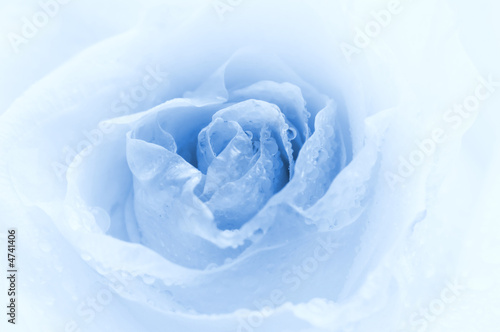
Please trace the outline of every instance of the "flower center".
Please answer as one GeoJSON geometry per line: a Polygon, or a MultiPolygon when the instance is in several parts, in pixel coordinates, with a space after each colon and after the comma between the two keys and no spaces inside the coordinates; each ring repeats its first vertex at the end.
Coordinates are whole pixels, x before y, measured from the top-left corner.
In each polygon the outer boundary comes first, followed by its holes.
{"type": "Polygon", "coordinates": [[[200,198],[212,212],[219,229],[234,229],[239,228],[259,211],[266,202],[288,182],[293,165],[293,160],[290,140],[296,130],[285,122],[285,118],[277,106],[262,101],[248,100],[223,109],[214,114],[212,122],[199,133],[198,140],[197,153],[198,169],[205,174],[204,180],[200,185],[200,198]]]}

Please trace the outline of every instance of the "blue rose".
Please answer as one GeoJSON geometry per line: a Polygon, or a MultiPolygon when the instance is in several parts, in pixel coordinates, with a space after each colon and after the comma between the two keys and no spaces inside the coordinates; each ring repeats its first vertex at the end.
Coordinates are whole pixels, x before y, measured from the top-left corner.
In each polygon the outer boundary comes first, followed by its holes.
{"type": "Polygon", "coordinates": [[[135,240],[154,250],[171,261],[190,268],[203,269],[212,264],[221,265],[225,260],[236,258],[251,247],[253,242],[277,220],[268,212],[283,201],[296,208],[308,208],[324,195],[326,189],[345,162],[344,146],[335,121],[335,102],[310,89],[290,83],[267,80],[265,75],[260,79],[242,86],[238,83],[233,87],[224,77],[233,74],[227,68],[239,66],[251,57],[258,59],[259,52],[242,51],[238,53],[222,67],[197,91],[186,93],[192,97],[171,100],[135,117],[128,125],[126,145],[126,157],[133,184],[129,189],[133,198],[135,223],[128,229],[128,233],[139,234],[135,240]],[[303,96],[302,89],[310,94],[308,102],[303,96]]]}
{"type": "MultiPolygon", "coordinates": [[[[140,273],[156,280],[162,280],[176,303],[184,303],[197,312],[214,313],[229,312],[252,305],[253,301],[266,296],[269,291],[283,284],[294,289],[302,283],[295,273],[280,273],[280,261],[266,259],[268,249],[274,257],[291,246],[299,246],[304,237],[312,237],[302,245],[318,247],[313,266],[322,259],[331,258],[336,242],[329,236],[318,233],[318,229],[330,231],[350,222],[348,217],[334,219],[325,209],[336,209],[329,201],[336,192],[329,191],[333,181],[350,160],[345,147],[350,145],[350,139],[343,129],[336,102],[300,78],[279,58],[261,50],[246,48],[236,52],[193,90],[184,92],[183,97],[168,100],[143,112],[107,120],[97,126],[109,132],[92,152],[82,151],[74,160],[67,173],[69,191],[64,205],[73,209],[78,217],[89,211],[87,224],[106,225],[100,229],[107,234],[109,241],[120,240],[121,245],[139,244],[141,252],[168,266],[159,274],[144,270],[140,273]],[[274,273],[259,295],[255,288],[265,273],[274,273]],[[254,72],[253,77],[239,78],[241,70],[254,72]],[[264,262],[270,266],[270,271],[259,271],[258,267],[264,262]],[[193,282],[186,278],[185,273],[196,280],[196,287],[188,286],[193,282]],[[225,298],[216,304],[207,300],[214,297],[225,298]],[[239,282],[244,274],[248,283],[239,282]],[[250,69],[250,59],[256,61],[250,69]]],[[[106,253],[99,252],[83,243],[84,256],[99,265],[106,253]]],[[[349,207],[354,216],[361,207],[349,207]]],[[[369,179],[365,173],[359,181],[369,179]]],[[[315,251],[303,253],[314,256],[315,251]]]]}
{"type": "MultiPolygon", "coordinates": [[[[242,332],[265,331],[372,331],[381,325],[385,331],[410,330],[412,325],[431,324],[414,307],[432,308],[433,291],[446,284],[446,299],[462,294],[463,285],[445,272],[449,257],[441,249],[441,234],[454,234],[440,216],[450,213],[433,205],[440,197],[441,180],[448,175],[453,150],[476,117],[471,113],[460,119],[461,128],[449,128],[441,113],[456,117],[463,113],[447,113],[450,100],[457,100],[456,92],[478,87],[477,91],[493,96],[498,83],[491,77],[476,82],[477,74],[473,69],[456,70],[456,65],[468,63],[458,40],[449,40],[449,24],[436,15],[423,25],[421,11],[410,11],[410,3],[391,2],[376,8],[372,1],[250,1],[220,0],[198,8],[202,1],[188,0],[169,6],[133,5],[148,8],[143,18],[128,31],[106,40],[112,29],[88,34],[102,41],[80,53],[28,89],[0,118],[0,215],[3,225],[14,225],[19,235],[20,293],[19,329],[27,331],[171,331],[242,332]]],[[[413,5],[438,14],[444,7],[427,0],[413,5]]],[[[92,2],[88,11],[93,13],[100,4],[92,2]]],[[[122,26],[132,26],[129,19],[122,26]]]]}

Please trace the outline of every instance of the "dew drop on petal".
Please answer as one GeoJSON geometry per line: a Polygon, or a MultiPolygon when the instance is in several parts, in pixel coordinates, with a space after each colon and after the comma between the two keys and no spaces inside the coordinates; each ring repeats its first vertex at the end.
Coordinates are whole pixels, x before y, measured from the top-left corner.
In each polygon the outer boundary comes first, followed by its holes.
{"type": "Polygon", "coordinates": [[[153,277],[148,275],[144,275],[143,277],[142,275],[142,279],[144,282],[145,283],[149,285],[153,284],[155,282],[156,278],[153,277]]]}

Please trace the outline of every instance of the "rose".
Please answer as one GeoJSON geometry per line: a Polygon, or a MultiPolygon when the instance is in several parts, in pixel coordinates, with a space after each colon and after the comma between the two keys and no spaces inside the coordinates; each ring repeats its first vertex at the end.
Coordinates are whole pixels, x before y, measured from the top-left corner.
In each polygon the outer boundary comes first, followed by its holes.
{"type": "MultiPolygon", "coordinates": [[[[303,143],[309,136],[308,114],[300,89],[292,84],[260,81],[242,89],[231,91],[231,98],[222,104],[218,103],[194,106],[193,101],[188,99],[173,100],[147,113],[130,125],[133,129],[127,133],[126,153],[128,164],[133,176],[133,181],[135,216],[142,238],[140,242],[160,253],[172,261],[184,266],[204,268],[211,263],[221,264],[225,259],[238,254],[243,243],[242,226],[259,212],[273,195],[281,190],[293,175],[295,159],[303,143]],[[227,247],[235,248],[228,252],[227,247]]],[[[322,153],[334,155],[336,151],[332,149],[322,153]]],[[[227,73],[223,70],[218,70],[222,75],[227,73]]],[[[324,112],[331,111],[331,105],[324,112]]]]}
{"type": "MultiPolygon", "coordinates": [[[[54,322],[33,310],[36,327],[103,330],[95,319],[107,320],[120,330],[155,329],[238,331],[274,328],[304,329],[311,327],[330,330],[371,326],[389,296],[396,303],[397,294],[389,291],[399,266],[391,248],[399,248],[397,239],[408,231],[421,211],[419,181],[427,176],[419,173],[392,192],[383,179],[411,136],[408,128],[420,129],[417,125],[410,126],[395,112],[403,109],[408,116],[408,105],[425,105],[426,98],[412,98],[409,92],[426,97],[434,87],[464,80],[434,77],[429,82],[396,61],[389,66],[382,60],[372,67],[372,79],[363,66],[346,68],[341,50],[332,51],[329,45],[339,45],[342,36],[327,34],[345,28],[343,12],[335,5],[319,7],[335,25],[315,26],[322,16],[308,15],[309,6],[285,4],[248,5],[223,24],[210,22],[219,18],[207,12],[166,38],[167,29],[152,18],[127,35],[105,42],[79,57],[34,87],[2,117],[2,134],[8,138],[0,148],[6,158],[1,173],[8,181],[2,202],[9,202],[11,209],[2,208],[2,217],[16,223],[28,241],[23,257],[35,257],[25,268],[26,275],[41,275],[42,286],[32,279],[26,288],[27,299],[43,306],[56,302],[65,304],[52,312],[54,322]],[[195,158],[195,147],[210,133],[224,134],[229,125],[243,147],[251,142],[261,150],[237,155],[251,159],[264,153],[263,164],[272,161],[273,169],[258,184],[280,179],[260,195],[248,195],[249,206],[236,204],[229,219],[220,218],[218,209],[202,204],[210,166],[214,166],[212,196],[222,188],[219,176],[233,173],[217,171],[239,159],[218,157],[219,165],[207,159],[207,146],[200,143],[199,157],[195,158]],[[168,82],[142,97],[126,101],[128,116],[118,117],[112,110],[122,96],[132,96],[154,65],[168,73],[168,82]],[[57,91],[56,100],[75,87],[89,91],[79,102],[36,110],[32,107],[47,91],[57,91]],[[269,110],[255,119],[266,121],[246,134],[248,122],[223,118],[237,107],[244,110],[260,107],[269,110]],[[59,183],[51,165],[70,156],[73,161],[67,172],[67,182],[59,183]],[[387,85],[387,68],[398,68],[410,76],[408,83],[396,75],[387,85]],[[119,314],[101,315],[105,304],[125,307],[119,314]],[[286,23],[277,30],[271,29],[282,11],[287,10],[286,23]],[[395,91],[391,86],[400,86],[402,101],[396,102],[384,92],[395,91]],[[303,120],[302,95],[309,113],[310,138],[303,120]],[[430,89],[410,89],[406,84],[414,81],[429,83],[430,89]],[[184,173],[174,175],[166,169],[170,160],[184,173]],[[311,22],[306,33],[294,23],[302,20],[311,22]],[[141,313],[137,319],[125,314],[130,306],[141,313]],[[297,131],[297,139],[283,135],[291,127],[297,131]],[[163,211],[173,216],[165,228],[163,211]],[[385,258],[396,266],[392,270],[381,263],[385,258]],[[241,47],[256,43],[263,47],[246,50],[241,47]],[[205,52],[191,55],[194,45],[205,52]],[[279,114],[276,121],[266,117],[272,113],[279,114]],[[94,280],[105,286],[92,289],[94,280]],[[54,295],[40,294],[47,287],[54,295]],[[257,12],[261,25],[253,24],[257,12]],[[48,119],[32,123],[25,119],[48,119]],[[171,243],[160,244],[167,235],[171,243]],[[296,149],[286,149],[287,141],[296,149]]],[[[236,167],[236,174],[226,185],[245,179],[236,167]]],[[[431,35],[439,41],[441,30],[434,28],[431,35]]],[[[220,196],[227,201],[234,194],[230,191],[220,196]]],[[[237,140],[220,145],[225,148],[235,146],[237,140]]],[[[449,63],[436,60],[436,64],[445,69],[449,63]]],[[[427,41],[423,30],[416,35],[427,41]]]]}
{"type": "MultiPolygon", "coordinates": [[[[328,193],[328,187],[346,162],[345,142],[349,140],[342,131],[338,122],[335,102],[302,81],[289,76],[289,82],[280,83],[265,74],[273,67],[277,78],[292,72],[276,58],[270,63],[268,54],[262,58],[262,51],[245,49],[238,51],[195,90],[134,115],[110,119],[98,125],[111,131],[92,152],[82,151],[69,168],[67,175],[69,189],[65,202],[65,209],[71,209],[78,232],[75,240],[84,255],[100,264],[108,260],[94,243],[82,240],[82,225],[90,225],[90,233],[102,233],[97,224],[110,225],[107,234],[121,240],[142,244],[139,250],[148,255],[161,254],[161,265],[172,264],[165,272],[142,271],[141,274],[163,281],[175,298],[190,305],[197,312],[213,313],[230,312],[251,305],[248,301],[257,299],[282,283],[293,288],[297,287],[295,276],[280,276],[257,297],[253,297],[255,279],[247,287],[239,283],[221,290],[210,281],[205,290],[193,290],[185,279],[187,274],[199,282],[208,270],[212,274],[225,274],[228,264],[241,265],[237,273],[254,266],[245,262],[252,251],[258,256],[264,242],[272,239],[274,246],[297,237],[294,233],[302,229],[301,237],[311,232],[298,225],[308,222],[326,230],[330,227],[340,228],[348,219],[334,221],[320,210],[332,207],[320,201],[324,196],[337,195],[336,191],[328,193]],[[237,88],[232,88],[228,79],[248,64],[249,59],[260,60],[254,71],[261,70],[263,75],[237,88]],[[279,242],[272,233],[285,226],[281,224],[285,218],[294,232],[279,242]],[[194,301],[191,294],[212,298],[218,295],[228,299],[216,306],[208,301],[194,301]],[[246,299],[230,298],[236,292],[245,295],[246,299]],[[183,284],[185,289],[176,289],[176,284],[183,284]],[[176,269],[182,277],[173,277],[176,269]],[[123,210],[114,216],[113,209],[123,210]],[[308,210],[308,219],[302,216],[308,210]]],[[[323,257],[331,255],[335,245],[329,237],[318,240],[323,257]]],[[[65,219],[74,219],[66,213],[65,219]]],[[[106,241],[116,241],[109,236],[106,241]]]]}

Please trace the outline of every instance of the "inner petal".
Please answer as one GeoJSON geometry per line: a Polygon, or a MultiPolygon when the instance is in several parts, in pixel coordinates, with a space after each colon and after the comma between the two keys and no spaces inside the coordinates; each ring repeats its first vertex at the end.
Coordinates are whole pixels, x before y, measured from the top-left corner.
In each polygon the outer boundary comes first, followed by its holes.
{"type": "Polygon", "coordinates": [[[252,217],[262,208],[272,195],[283,188],[287,181],[287,173],[280,156],[278,145],[273,137],[271,137],[271,131],[267,128],[263,128],[260,135],[261,139],[258,153],[254,157],[254,162],[251,168],[242,177],[235,181],[226,183],[216,190],[206,204],[214,215],[218,229],[235,229],[239,228],[252,217]]]}
{"type": "MultiPolygon", "coordinates": [[[[232,98],[239,100],[245,100],[251,97],[277,105],[285,116],[288,124],[294,129],[296,137],[292,139],[296,141],[295,143],[302,146],[310,135],[310,130],[308,124],[310,114],[306,108],[306,102],[304,99],[300,88],[290,83],[280,83],[272,81],[260,81],[245,88],[232,92],[232,98]]],[[[298,152],[298,149],[294,149],[294,152],[298,152]]]]}
{"type": "MultiPolygon", "coordinates": [[[[252,141],[252,135],[247,134],[236,122],[229,122],[237,128],[237,133],[225,147],[223,151],[214,158],[208,167],[204,190],[200,198],[204,201],[208,200],[218,188],[227,183],[239,179],[250,169],[257,159],[254,150],[254,145],[252,141]]],[[[224,122],[222,119],[218,118],[215,122],[224,122]]]]}
{"type": "Polygon", "coordinates": [[[213,119],[220,118],[229,121],[234,121],[238,123],[244,131],[251,132],[255,140],[260,140],[261,130],[265,127],[269,128],[270,134],[275,140],[279,148],[280,156],[285,167],[288,171],[289,179],[293,174],[294,162],[292,145],[289,138],[289,131],[290,127],[287,123],[284,115],[277,106],[264,101],[255,100],[251,99],[231,106],[221,110],[213,115],[213,119]]]}
{"type": "Polygon", "coordinates": [[[241,128],[238,124],[232,121],[225,121],[221,119],[217,119],[212,122],[200,132],[198,136],[197,153],[198,168],[202,173],[206,174],[208,168],[213,161],[226,147],[238,133],[241,128]]]}

